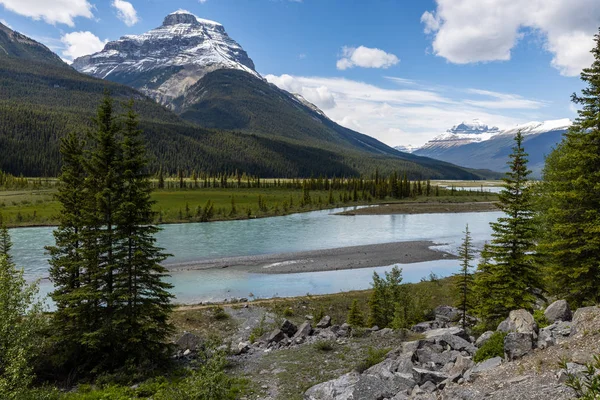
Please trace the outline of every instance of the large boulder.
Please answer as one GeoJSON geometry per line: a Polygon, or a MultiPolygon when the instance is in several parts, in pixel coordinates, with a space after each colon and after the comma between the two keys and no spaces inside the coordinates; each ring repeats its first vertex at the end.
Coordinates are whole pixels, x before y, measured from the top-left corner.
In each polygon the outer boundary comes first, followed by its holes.
{"type": "Polygon", "coordinates": [[[573,315],[571,327],[571,336],[580,336],[587,332],[595,332],[600,331],[600,306],[591,306],[577,309],[573,315]]]}
{"type": "Polygon", "coordinates": [[[330,327],[331,325],[331,317],[329,316],[325,316],[317,323],[316,327],[320,329],[324,329],[330,327]]]}
{"type": "Polygon", "coordinates": [[[293,337],[293,339],[297,339],[300,338],[305,339],[310,335],[312,331],[312,327],[309,321],[307,321],[300,325],[293,337]]]}
{"type": "Polygon", "coordinates": [[[446,323],[450,322],[454,322],[458,320],[462,314],[460,310],[457,308],[449,306],[439,306],[434,309],[435,320],[446,323]]]}
{"type": "Polygon", "coordinates": [[[412,329],[411,330],[416,333],[423,333],[432,330],[443,328],[446,326],[446,323],[439,321],[435,320],[437,321],[428,321],[419,323],[410,328],[412,329]]]}
{"type": "Polygon", "coordinates": [[[354,387],[360,378],[360,374],[357,372],[352,372],[335,379],[313,386],[305,392],[305,400],[354,400],[353,395],[354,387]]]}
{"type": "Polygon", "coordinates": [[[522,357],[532,351],[533,347],[533,340],[532,333],[527,333],[511,332],[506,335],[504,342],[504,350],[506,359],[510,360],[514,360],[522,357]]]}
{"type": "Polygon", "coordinates": [[[298,329],[293,323],[286,319],[284,319],[281,325],[280,330],[289,337],[293,337],[297,331],[298,329]]]}
{"type": "Polygon", "coordinates": [[[465,351],[471,354],[473,354],[478,350],[473,344],[459,336],[447,333],[440,336],[435,337],[435,342],[443,347],[458,351],[465,351]]]}
{"type": "Polygon", "coordinates": [[[475,363],[469,358],[467,357],[463,357],[462,355],[458,355],[452,367],[449,372],[449,375],[452,376],[460,375],[464,374],[467,370],[473,367],[475,363]]]}
{"type": "Polygon", "coordinates": [[[458,327],[453,327],[449,328],[443,328],[431,330],[424,332],[425,339],[428,339],[440,336],[447,335],[452,335],[460,337],[467,340],[469,337],[463,329],[458,327]]]}
{"type": "Polygon", "coordinates": [[[437,385],[447,379],[448,379],[448,375],[442,372],[438,371],[431,370],[419,368],[413,368],[413,376],[415,381],[418,385],[422,385],[426,382],[432,382],[437,385]]]}
{"type": "Polygon", "coordinates": [[[279,329],[275,329],[275,330],[271,332],[267,338],[267,343],[278,343],[285,339],[286,335],[279,329]]]}
{"type": "Polygon", "coordinates": [[[531,313],[523,309],[518,310],[514,310],[509,313],[509,317],[507,319],[500,323],[497,329],[498,331],[507,332],[526,333],[535,335],[538,331],[538,327],[531,313]]]}
{"type": "Polygon", "coordinates": [[[558,321],[571,321],[572,315],[570,308],[568,304],[565,300],[557,300],[547,307],[544,313],[547,320],[551,323],[558,321]]]}

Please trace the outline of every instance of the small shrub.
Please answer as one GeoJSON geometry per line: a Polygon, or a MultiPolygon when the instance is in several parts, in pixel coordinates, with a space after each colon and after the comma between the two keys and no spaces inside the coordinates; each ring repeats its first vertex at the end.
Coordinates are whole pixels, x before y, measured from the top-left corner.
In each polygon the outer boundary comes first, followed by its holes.
{"type": "Polygon", "coordinates": [[[332,351],[334,348],[334,343],[333,341],[325,340],[319,340],[321,341],[317,341],[314,345],[317,350],[325,352],[332,351]]]}
{"type": "Polygon", "coordinates": [[[385,357],[390,350],[391,349],[385,348],[377,349],[370,346],[367,350],[367,354],[363,360],[355,367],[355,370],[361,373],[371,367],[384,361],[385,357]]]}
{"type": "Polygon", "coordinates": [[[533,314],[534,319],[540,329],[549,326],[550,324],[543,311],[541,310],[535,310],[533,314]]]}
{"type": "Polygon", "coordinates": [[[321,306],[316,314],[315,312],[314,315],[314,319],[315,323],[317,323],[325,316],[325,312],[323,306],[321,306]]]}
{"type": "Polygon", "coordinates": [[[495,332],[490,338],[487,342],[486,342],[478,349],[473,358],[473,362],[481,362],[491,358],[504,356],[504,339],[507,333],[503,332],[495,332]]]}
{"type": "Polygon", "coordinates": [[[218,307],[213,307],[211,311],[212,311],[212,317],[216,320],[224,320],[229,318],[229,316],[225,311],[223,307],[217,306],[218,307]]]}
{"type": "Polygon", "coordinates": [[[561,368],[567,371],[567,375],[566,385],[574,390],[578,400],[595,400],[600,398],[600,375],[597,374],[600,369],[600,355],[594,355],[594,361],[586,364],[586,369],[583,373],[583,376],[579,377],[569,372],[567,370],[566,360],[562,360],[560,364],[561,368]]]}
{"type": "Polygon", "coordinates": [[[261,320],[257,326],[253,328],[250,334],[249,339],[250,343],[255,343],[256,340],[263,336],[266,332],[267,331],[266,322],[266,321],[264,314],[261,320]]]}
{"type": "Polygon", "coordinates": [[[294,311],[289,307],[288,307],[283,311],[283,315],[286,317],[290,317],[294,315],[294,311]]]}

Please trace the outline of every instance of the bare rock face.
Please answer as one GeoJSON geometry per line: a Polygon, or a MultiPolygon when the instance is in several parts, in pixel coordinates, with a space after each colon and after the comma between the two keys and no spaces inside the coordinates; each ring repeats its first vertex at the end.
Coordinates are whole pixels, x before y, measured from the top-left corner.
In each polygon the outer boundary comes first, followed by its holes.
{"type": "Polygon", "coordinates": [[[565,300],[557,300],[547,307],[544,313],[549,322],[553,323],[557,321],[571,321],[572,317],[572,313],[568,304],[565,300]]]}
{"type": "Polygon", "coordinates": [[[329,316],[325,316],[317,323],[316,327],[322,329],[327,328],[331,326],[331,317],[329,316]]]}

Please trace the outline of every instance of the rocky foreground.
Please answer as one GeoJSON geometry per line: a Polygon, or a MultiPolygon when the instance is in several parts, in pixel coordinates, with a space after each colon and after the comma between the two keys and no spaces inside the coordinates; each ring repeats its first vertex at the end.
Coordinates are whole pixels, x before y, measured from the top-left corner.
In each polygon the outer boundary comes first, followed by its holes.
{"type": "Polygon", "coordinates": [[[423,331],[423,339],[407,342],[387,355],[386,360],[361,373],[351,372],[336,379],[314,386],[305,393],[305,400],[345,400],[464,399],[572,399],[576,394],[564,384],[568,373],[579,374],[585,369],[582,364],[591,360],[592,355],[600,350],[597,341],[598,329],[600,325],[600,307],[583,308],[576,311],[573,318],[566,302],[559,300],[546,309],[546,318],[553,324],[540,330],[532,315],[523,309],[511,312],[509,317],[498,326],[498,331],[508,332],[504,340],[504,357],[495,357],[477,364],[472,361],[473,354],[489,339],[493,332],[486,332],[476,340],[459,327],[438,328],[449,324],[439,312],[446,310],[446,316],[452,321],[452,314],[457,311],[447,307],[439,309],[436,320],[415,326],[412,330],[423,331]],[[568,371],[561,370],[558,365],[562,358],[571,362],[567,364],[568,371]]]}

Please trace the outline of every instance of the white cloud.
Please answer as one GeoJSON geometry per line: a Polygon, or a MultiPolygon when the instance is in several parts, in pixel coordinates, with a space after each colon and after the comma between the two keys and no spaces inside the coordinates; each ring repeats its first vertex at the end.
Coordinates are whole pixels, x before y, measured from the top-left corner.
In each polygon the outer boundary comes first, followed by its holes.
{"type": "MultiPolygon", "coordinates": [[[[437,88],[433,89],[409,88],[388,89],[366,83],[340,78],[308,77],[285,75],[265,75],[268,81],[289,92],[299,93],[309,101],[317,105],[333,120],[344,126],[372,136],[390,145],[409,144],[420,145],[463,120],[480,119],[490,125],[506,127],[536,119],[538,110],[546,106],[544,102],[524,98],[518,95],[475,89],[437,88]],[[527,113],[536,112],[535,117],[527,113]]],[[[400,78],[399,83],[414,83],[400,78]]]]}
{"type": "Polygon", "coordinates": [[[0,19],[0,23],[4,25],[10,29],[12,29],[12,27],[8,22],[3,19],[0,19]]]}
{"type": "Polygon", "coordinates": [[[571,76],[578,75],[584,67],[590,66],[593,58],[590,52],[593,46],[592,38],[598,27],[600,19],[600,1],[593,0],[437,0],[437,9],[432,12],[426,11],[421,18],[425,32],[434,34],[432,46],[435,54],[444,58],[453,63],[461,64],[511,59],[511,49],[527,34],[538,35],[543,39],[545,49],[553,54],[552,66],[559,70],[562,75],[571,76]]]}
{"type": "Polygon", "coordinates": [[[136,24],[139,20],[135,9],[131,3],[123,0],[113,0],[112,5],[117,11],[117,17],[121,20],[128,26],[132,26],[136,24]]]}
{"type": "Polygon", "coordinates": [[[61,38],[62,43],[66,46],[66,49],[61,52],[66,59],[74,59],[78,57],[95,53],[103,49],[108,40],[101,41],[95,34],[88,31],[82,31],[78,32],[74,32],[63,35],[61,38]]]}
{"type": "Polygon", "coordinates": [[[74,26],[74,18],[78,17],[93,18],[92,10],[93,6],[86,0],[0,0],[0,5],[2,5],[8,10],[27,17],[37,20],[41,19],[50,24],[62,23],[70,26],[74,26]]]}
{"type": "Polygon", "coordinates": [[[198,0],[198,2],[202,4],[206,3],[207,0],[198,0]]]}
{"type": "Polygon", "coordinates": [[[362,46],[357,47],[359,48],[345,47],[342,48],[342,58],[337,61],[337,69],[342,70],[355,67],[372,68],[388,68],[399,63],[401,61],[395,55],[376,48],[369,48],[362,46]]]}

